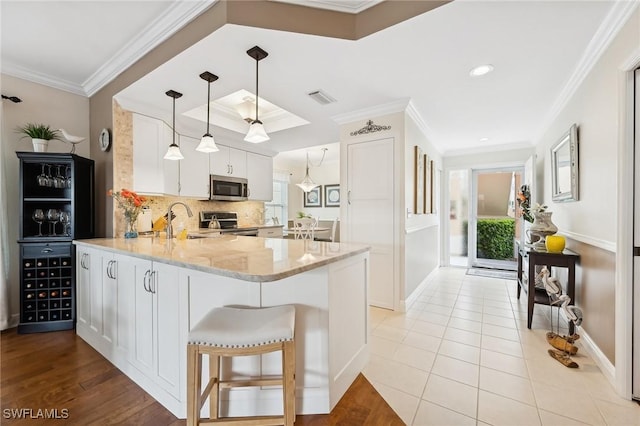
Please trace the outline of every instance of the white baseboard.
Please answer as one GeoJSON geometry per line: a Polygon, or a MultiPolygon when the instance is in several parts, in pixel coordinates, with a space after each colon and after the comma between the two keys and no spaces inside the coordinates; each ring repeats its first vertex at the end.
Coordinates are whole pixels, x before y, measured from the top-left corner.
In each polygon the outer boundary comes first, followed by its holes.
{"type": "Polygon", "coordinates": [[[615,367],[585,331],[581,328],[580,333],[580,340],[584,348],[596,363],[604,375],[609,381],[614,388],[616,388],[615,367]]]}
{"type": "Polygon", "coordinates": [[[20,317],[19,314],[12,314],[9,321],[9,328],[12,328],[17,327],[20,321],[20,317]]]}
{"type": "Polygon", "coordinates": [[[412,293],[410,296],[403,301],[401,301],[401,306],[404,308],[402,312],[405,312],[411,308],[411,307],[416,301],[418,297],[427,286],[432,276],[438,269],[437,267],[431,271],[422,281],[412,293]]]}

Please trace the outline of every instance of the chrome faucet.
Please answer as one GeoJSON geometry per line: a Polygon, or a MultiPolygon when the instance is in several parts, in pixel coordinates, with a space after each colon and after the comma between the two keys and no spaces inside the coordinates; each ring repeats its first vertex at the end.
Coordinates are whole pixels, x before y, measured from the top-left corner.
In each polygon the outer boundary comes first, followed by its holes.
{"type": "Polygon", "coordinates": [[[172,221],[171,219],[173,214],[172,211],[172,207],[178,204],[179,204],[183,205],[186,209],[188,216],[188,217],[192,217],[193,215],[191,210],[189,206],[186,204],[182,202],[175,202],[170,205],[169,204],[167,215],[167,221],[166,236],[167,240],[171,240],[173,238],[172,229],[172,221]]]}

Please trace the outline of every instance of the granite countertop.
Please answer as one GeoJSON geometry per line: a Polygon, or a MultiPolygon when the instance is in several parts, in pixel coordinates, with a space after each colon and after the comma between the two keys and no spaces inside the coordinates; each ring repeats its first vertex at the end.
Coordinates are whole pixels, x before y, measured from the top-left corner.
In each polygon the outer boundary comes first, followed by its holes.
{"type": "Polygon", "coordinates": [[[164,238],[137,238],[133,239],[113,238],[103,238],[80,240],[75,240],[74,244],[123,254],[149,260],[156,261],[247,281],[260,282],[275,281],[369,251],[369,246],[360,244],[332,243],[304,240],[296,240],[252,237],[229,235],[220,235],[212,238],[206,238],[168,241],[164,238]]]}

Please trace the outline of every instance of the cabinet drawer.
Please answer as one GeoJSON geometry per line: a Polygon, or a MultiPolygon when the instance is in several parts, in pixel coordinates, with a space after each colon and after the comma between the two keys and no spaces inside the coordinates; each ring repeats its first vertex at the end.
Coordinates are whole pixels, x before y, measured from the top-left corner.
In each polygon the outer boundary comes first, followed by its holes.
{"type": "Polygon", "coordinates": [[[67,243],[56,244],[54,243],[45,243],[43,244],[30,244],[22,246],[23,254],[24,259],[25,258],[59,257],[71,257],[71,244],[67,243]]]}
{"type": "Polygon", "coordinates": [[[278,238],[283,237],[283,232],[282,228],[266,228],[264,229],[260,229],[259,228],[257,237],[268,238],[278,238]]]}

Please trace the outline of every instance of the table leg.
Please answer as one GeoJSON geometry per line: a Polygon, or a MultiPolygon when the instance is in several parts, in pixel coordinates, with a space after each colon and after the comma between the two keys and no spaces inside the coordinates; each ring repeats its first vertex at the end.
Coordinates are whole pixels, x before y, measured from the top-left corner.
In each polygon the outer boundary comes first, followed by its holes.
{"type": "MultiPolygon", "coordinates": [[[[568,270],[568,276],[567,291],[568,295],[571,299],[571,305],[575,304],[575,263],[569,265],[568,270]]],[[[573,335],[575,332],[575,327],[573,322],[569,321],[569,335],[573,335]]]]}
{"type": "Polygon", "coordinates": [[[528,317],[527,327],[531,330],[532,319],[535,300],[535,263],[530,257],[528,268],[529,271],[528,276],[528,309],[527,313],[528,317]]]}
{"type": "Polygon", "coordinates": [[[517,275],[517,283],[516,281],[517,289],[517,299],[519,299],[521,294],[522,272],[523,263],[522,256],[520,250],[518,250],[517,275]]]}

